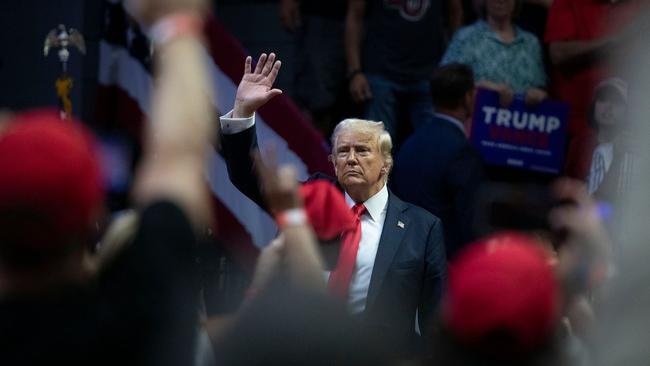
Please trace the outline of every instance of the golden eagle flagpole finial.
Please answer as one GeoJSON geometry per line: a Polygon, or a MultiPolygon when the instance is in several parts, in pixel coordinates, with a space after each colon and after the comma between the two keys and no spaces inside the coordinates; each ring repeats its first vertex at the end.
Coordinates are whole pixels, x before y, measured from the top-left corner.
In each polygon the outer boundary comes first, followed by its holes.
{"type": "Polygon", "coordinates": [[[51,49],[58,48],[58,55],[59,59],[62,64],[62,74],[56,81],[55,86],[62,110],[62,119],[69,119],[72,115],[72,103],[70,99],[70,92],[73,86],[73,78],[67,74],[67,65],[70,55],[69,48],[77,48],[81,54],[85,54],[86,50],[84,37],[80,32],[73,28],[67,29],[62,23],[56,28],[51,30],[48,34],[45,39],[43,52],[45,57],[47,57],[51,49]]]}

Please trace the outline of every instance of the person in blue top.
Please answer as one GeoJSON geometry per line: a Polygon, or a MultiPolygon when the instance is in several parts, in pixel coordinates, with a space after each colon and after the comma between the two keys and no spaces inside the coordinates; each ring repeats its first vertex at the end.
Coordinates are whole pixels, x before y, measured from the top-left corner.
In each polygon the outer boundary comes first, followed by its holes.
{"type": "Polygon", "coordinates": [[[523,30],[514,24],[513,19],[518,13],[521,6],[522,0],[480,0],[478,6],[481,17],[478,21],[459,30],[453,37],[441,61],[441,65],[456,63],[465,64],[472,68],[478,86],[494,90],[500,93],[501,105],[508,106],[516,95],[522,96],[529,105],[535,105],[546,98],[547,94],[544,89],[546,82],[546,77],[544,69],[542,51],[539,41],[533,34],[523,30]]]}

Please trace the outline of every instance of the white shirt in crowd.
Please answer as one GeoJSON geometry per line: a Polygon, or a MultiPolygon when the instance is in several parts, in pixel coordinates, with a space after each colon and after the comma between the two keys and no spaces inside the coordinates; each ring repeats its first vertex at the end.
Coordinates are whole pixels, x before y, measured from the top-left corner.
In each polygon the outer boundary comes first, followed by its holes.
{"type": "Polygon", "coordinates": [[[592,155],[592,160],[589,175],[587,180],[588,182],[588,190],[591,195],[598,189],[611,165],[613,158],[613,143],[609,142],[600,144],[597,146],[592,155]]]}

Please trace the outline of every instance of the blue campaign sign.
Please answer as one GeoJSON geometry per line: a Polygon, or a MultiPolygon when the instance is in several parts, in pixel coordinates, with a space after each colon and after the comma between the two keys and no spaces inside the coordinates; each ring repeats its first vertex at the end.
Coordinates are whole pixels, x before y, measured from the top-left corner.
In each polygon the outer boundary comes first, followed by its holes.
{"type": "Polygon", "coordinates": [[[567,121],[569,108],[567,103],[550,100],[546,100],[534,107],[529,108],[521,98],[516,98],[510,107],[501,109],[498,92],[480,89],[477,94],[472,126],[471,140],[473,145],[478,149],[486,162],[490,164],[502,165],[548,173],[560,173],[563,164],[566,139],[567,121]]]}

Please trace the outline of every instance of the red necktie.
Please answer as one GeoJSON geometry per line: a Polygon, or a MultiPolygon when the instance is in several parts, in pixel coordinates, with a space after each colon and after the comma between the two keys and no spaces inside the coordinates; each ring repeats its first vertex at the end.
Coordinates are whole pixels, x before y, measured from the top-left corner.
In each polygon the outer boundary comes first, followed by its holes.
{"type": "Polygon", "coordinates": [[[355,228],[342,234],[342,244],[336,268],[330,275],[328,285],[329,290],[334,294],[344,299],[348,297],[349,288],[355,267],[357,254],[361,237],[361,221],[360,217],[367,211],[363,204],[355,204],[352,209],[355,219],[355,228]]]}

